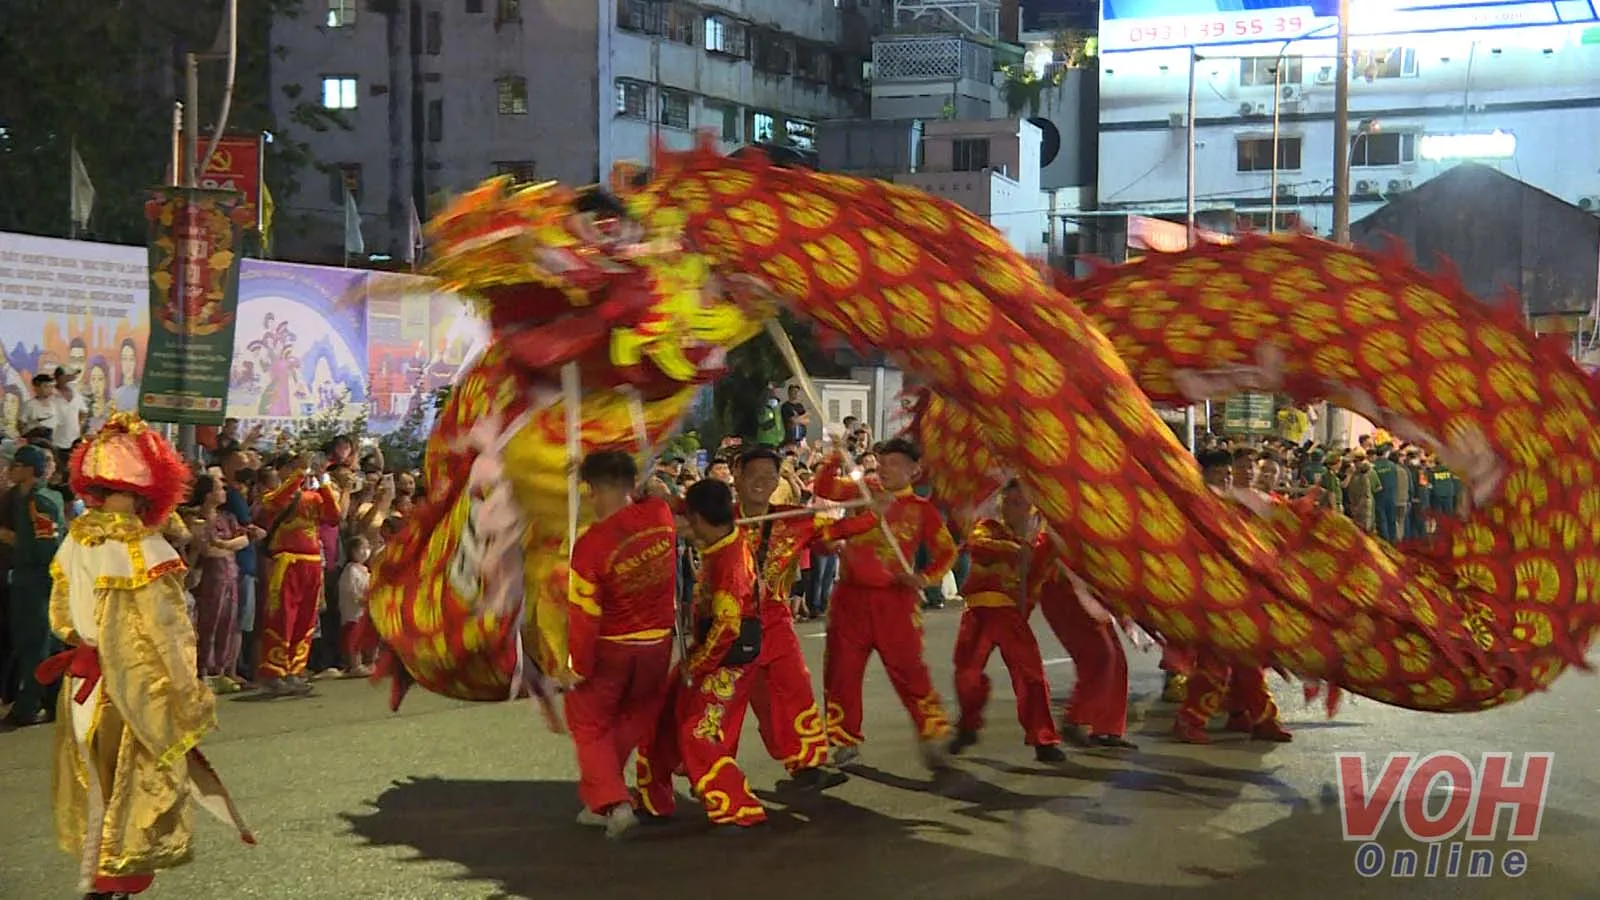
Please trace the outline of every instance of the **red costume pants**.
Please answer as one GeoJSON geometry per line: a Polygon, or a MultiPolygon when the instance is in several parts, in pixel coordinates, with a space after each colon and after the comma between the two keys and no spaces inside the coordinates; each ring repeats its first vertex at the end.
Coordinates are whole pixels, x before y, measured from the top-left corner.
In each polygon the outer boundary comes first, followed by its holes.
{"type": "Polygon", "coordinates": [[[659,816],[671,815],[676,805],[671,776],[681,769],[692,784],[694,794],[702,801],[709,820],[715,825],[754,825],[765,821],[766,815],[735,758],[754,679],[751,667],[723,667],[686,684],[675,676],[656,731],[638,757],[636,775],[640,804],[646,812],[659,816]]]}
{"type": "Polygon", "coordinates": [[[308,665],[314,627],[323,601],[323,561],[319,554],[278,553],[270,557],[265,597],[260,612],[258,678],[270,680],[302,675],[308,665]]]}
{"type": "Polygon", "coordinates": [[[1279,712],[1271,693],[1266,686],[1265,670],[1258,667],[1234,666],[1204,650],[1196,651],[1194,666],[1190,674],[1186,696],[1178,711],[1178,724],[1204,729],[1212,717],[1225,708],[1229,715],[1229,724],[1250,729],[1265,724],[1277,724],[1279,712]]]}
{"type": "Polygon", "coordinates": [[[778,613],[768,613],[763,623],[761,654],[751,669],[750,706],[756,717],[762,739],[770,756],[781,763],[790,774],[824,765],[827,757],[827,741],[814,695],[810,673],[804,661],[800,644],[787,610],[768,602],[767,607],[778,607],[778,613]]]}
{"type": "Polygon", "coordinates": [[[942,739],[949,734],[949,724],[923,658],[920,595],[903,587],[871,588],[845,582],[838,585],[830,605],[826,636],[824,684],[829,742],[836,746],[853,746],[862,742],[862,696],[866,665],[871,654],[877,651],[892,685],[913,720],[920,740],[942,739]]]}
{"type": "Polygon", "coordinates": [[[1074,685],[1065,709],[1065,720],[1086,730],[1092,735],[1124,736],[1126,729],[1129,683],[1129,671],[1125,651],[1114,624],[1094,622],[1072,592],[1051,592],[1041,597],[1040,605],[1047,622],[1073,661],[1076,673],[1074,685]]]}
{"type": "Polygon", "coordinates": [[[578,794],[586,809],[601,814],[617,804],[632,804],[623,773],[630,755],[643,743],[655,726],[669,686],[672,648],[671,640],[664,639],[651,644],[626,644],[602,640],[597,643],[594,673],[566,695],[564,707],[566,722],[575,746],[580,773],[578,794]]]}
{"type": "Polygon", "coordinates": [[[998,649],[1011,678],[1019,719],[1024,731],[1025,743],[1030,746],[1055,745],[1061,740],[1052,719],[1049,690],[1038,645],[1022,611],[1013,606],[997,607],[969,607],[963,612],[954,649],[954,684],[960,711],[958,729],[977,733],[984,726],[983,710],[989,698],[991,683],[984,670],[992,653],[998,649]]]}

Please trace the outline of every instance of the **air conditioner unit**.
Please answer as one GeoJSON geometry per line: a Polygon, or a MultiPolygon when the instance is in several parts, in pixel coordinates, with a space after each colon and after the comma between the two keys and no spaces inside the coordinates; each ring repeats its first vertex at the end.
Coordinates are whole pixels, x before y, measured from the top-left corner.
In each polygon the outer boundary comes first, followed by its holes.
{"type": "Polygon", "coordinates": [[[1179,112],[1171,112],[1168,119],[1170,129],[1184,128],[1186,124],[1186,118],[1185,113],[1179,112]]]}
{"type": "Polygon", "coordinates": [[[1335,68],[1330,66],[1320,67],[1315,76],[1315,82],[1320,85],[1332,84],[1335,79],[1335,68]]]}
{"type": "Polygon", "coordinates": [[[1280,101],[1287,103],[1297,103],[1301,101],[1303,96],[1303,89],[1301,85],[1297,84],[1290,84],[1281,87],[1280,96],[1280,101]]]}
{"type": "Polygon", "coordinates": [[[1400,179],[1392,179],[1387,184],[1387,193],[1395,193],[1411,189],[1413,185],[1412,181],[1400,179]]]}
{"type": "Polygon", "coordinates": [[[1250,102],[1245,102],[1240,105],[1240,116],[1249,116],[1254,114],[1256,105],[1250,102]]]}
{"type": "Polygon", "coordinates": [[[1266,103],[1256,103],[1254,106],[1254,113],[1257,115],[1269,115],[1272,109],[1271,105],[1266,103]]]}
{"type": "Polygon", "coordinates": [[[1284,184],[1280,184],[1277,189],[1277,196],[1281,199],[1295,197],[1295,189],[1292,185],[1284,184]]]}
{"type": "Polygon", "coordinates": [[[1377,186],[1375,182],[1367,180],[1357,181],[1354,187],[1354,193],[1362,195],[1369,195],[1377,192],[1377,186]]]}
{"type": "Polygon", "coordinates": [[[1579,197],[1576,202],[1579,208],[1594,213],[1600,214],[1600,195],[1579,197]]]}

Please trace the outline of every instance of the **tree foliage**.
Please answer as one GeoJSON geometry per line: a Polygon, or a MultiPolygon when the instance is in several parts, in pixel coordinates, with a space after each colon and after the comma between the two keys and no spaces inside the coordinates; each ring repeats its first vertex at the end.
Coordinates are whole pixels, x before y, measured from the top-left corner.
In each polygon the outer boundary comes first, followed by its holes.
{"type": "MultiPolygon", "coordinates": [[[[703,426],[702,433],[711,439],[707,445],[715,446],[723,436],[739,435],[749,440],[755,439],[757,414],[766,397],[768,386],[786,382],[793,374],[770,337],[764,333],[729,352],[727,374],[716,383],[713,393],[713,421],[703,426]]],[[[849,374],[820,348],[813,330],[785,312],[780,314],[780,321],[812,377],[838,377],[849,374]]]]}
{"type": "MultiPolygon", "coordinates": [[[[172,155],[172,104],[184,95],[184,54],[210,52],[223,20],[225,0],[6,0],[0,32],[0,230],[59,236],[69,234],[70,154],[74,141],[97,194],[91,220],[81,236],[118,243],[142,243],[147,239],[142,207],[145,190],[164,181],[172,155]]],[[[267,149],[266,179],[280,210],[299,188],[299,177],[312,162],[306,144],[293,139],[293,132],[348,127],[341,118],[320,108],[316,91],[287,85],[281,103],[284,122],[274,116],[268,69],[279,52],[270,44],[273,17],[297,15],[304,0],[242,0],[239,6],[239,54],[232,107],[227,124],[229,132],[272,132],[274,139],[267,149]]],[[[198,120],[203,142],[218,115],[226,75],[224,62],[201,60],[198,120]]]]}

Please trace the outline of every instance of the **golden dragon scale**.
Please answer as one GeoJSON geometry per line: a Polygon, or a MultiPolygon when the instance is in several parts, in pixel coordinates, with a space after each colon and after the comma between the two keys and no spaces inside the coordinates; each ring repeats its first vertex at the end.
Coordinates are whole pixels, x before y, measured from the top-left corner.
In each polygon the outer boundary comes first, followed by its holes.
{"type": "Polygon", "coordinates": [[[1532,337],[1512,316],[1479,303],[1448,279],[1434,278],[1402,261],[1302,237],[1205,247],[1108,271],[1082,288],[1087,312],[1043,278],[988,225],[957,206],[903,186],[723,157],[703,145],[686,153],[661,153],[650,183],[627,199],[634,214],[677,221],[718,271],[757,274],[787,306],[856,342],[887,351],[930,387],[968,428],[928,435],[940,458],[973,457],[980,447],[1027,482],[1050,525],[1064,538],[1069,560],[1115,609],[1177,643],[1212,648],[1239,662],[1271,666],[1395,705],[1433,711],[1477,711],[1546,687],[1568,664],[1580,664],[1600,621],[1600,485],[1595,484],[1598,410],[1590,385],[1570,359],[1532,337]],[[1437,447],[1482,495],[1470,519],[1442,530],[1438,550],[1386,547],[1344,517],[1302,504],[1259,515],[1206,489],[1191,456],[1156,414],[1147,395],[1172,399],[1178,381],[1235,364],[1244,370],[1238,388],[1266,379],[1301,398],[1328,396],[1437,447]]]}

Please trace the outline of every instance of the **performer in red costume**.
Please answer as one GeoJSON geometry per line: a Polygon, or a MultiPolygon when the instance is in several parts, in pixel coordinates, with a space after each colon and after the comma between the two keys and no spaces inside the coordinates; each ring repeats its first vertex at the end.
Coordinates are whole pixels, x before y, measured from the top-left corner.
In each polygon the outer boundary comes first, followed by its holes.
{"type": "Polygon", "coordinates": [[[664,818],[673,812],[675,802],[671,775],[680,769],[688,777],[713,826],[737,829],[765,823],[766,815],[735,758],[761,647],[758,588],[755,564],[748,542],[735,522],[732,490],[723,482],[707,478],[690,487],[683,499],[689,528],[701,552],[701,565],[696,582],[693,610],[697,640],[681,663],[682,683],[673,683],[671,707],[664,710],[654,738],[641,750],[636,777],[642,807],[651,815],[664,818]]]}
{"type": "Polygon", "coordinates": [[[257,676],[266,697],[310,693],[312,689],[304,674],[308,663],[314,627],[323,603],[324,556],[318,526],[337,526],[342,522],[343,496],[328,477],[312,478],[307,458],[301,455],[280,471],[280,485],[263,495],[256,524],[268,531],[264,541],[268,559],[268,579],[260,616],[257,676]]]}
{"type": "Polygon", "coordinates": [[[1055,635],[1073,660],[1076,674],[1073,688],[1064,711],[1062,735],[1077,746],[1135,751],[1138,747],[1125,739],[1129,693],[1128,662],[1111,614],[1095,599],[1088,585],[1066,568],[1054,543],[1046,539],[1038,544],[1030,571],[1034,585],[1030,590],[1055,635]]]}
{"type": "Polygon", "coordinates": [[[579,537],[573,548],[569,575],[568,632],[569,666],[574,684],[565,699],[565,717],[575,745],[580,772],[581,824],[605,826],[608,838],[621,839],[639,824],[623,774],[629,757],[654,728],[669,687],[675,607],[677,536],[673,513],[666,502],[655,497],[633,502],[639,472],[633,458],[626,453],[610,451],[590,454],[582,461],[579,477],[587,489],[595,523],[579,537]]]}
{"type": "Polygon", "coordinates": [[[817,789],[841,782],[842,775],[824,775],[828,743],[787,600],[798,576],[802,552],[816,544],[844,540],[877,528],[877,518],[871,513],[860,513],[838,521],[819,514],[805,514],[800,507],[773,506],[770,501],[779,479],[780,457],[771,449],[759,448],[747,452],[739,459],[736,480],[742,518],[758,518],[794,513],[790,516],[744,526],[746,540],[752,546],[761,589],[762,651],[752,670],[751,705],[769,754],[784,765],[796,788],[817,789]]]}
{"type": "MultiPolygon", "coordinates": [[[[1194,665],[1174,726],[1174,737],[1180,741],[1197,744],[1211,743],[1206,731],[1209,720],[1227,706],[1226,730],[1246,733],[1258,740],[1289,742],[1293,736],[1280,724],[1278,708],[1266,684],[1265,670],[1258,666],[1232,665],[1208,651],[1195,652],[1194,665]]],[[[1227,495],[1233,490],[1234,469],[1239,460],[1225,451],[1212,451],[1199,455],[1204,480],[1217,493],[1227,495]]]]}
{"type": "Polygon", "coordinates": [[[983,710],[990,694],[990,681],[984,670],[992,653],[998,648],[1011,678],[1026,745],[1033,746],[1037,761],[1053,763],[1066,761],[1050,710],[1050,695],[1038,644],[1029,626],[1026,594],[1027,572],[1040,539],[1031,505],[1019,482],[1011,481],[1001,491],[1001,517],[979,519],[966,543],[972,566],[964,590],[966,602],[954,648],[955,690],[960,709],[957,734],[949,746],[954,755],[977,743],[983,724],[983,710]]]}
{"type": "MultiPolygon", "coordinates": [[[[911,485],[918,471],[920,452],[912,442],[898,438],[884,442],[876,449],[880,487],[894,498],[881,515],[902,554],[897,557],[880,527],[844,543],[841,553],[841,577],[830,604],[824,668],[824,689],[830,750],[835,765],[843,765],[857,758],[862,740],[862,692],[866,666],[871,653],[877,651],[893,686],[913,720],[925,762],[932,770],[948,767],[949,723],[924,661],[921,628],[921,591],[939,583],[956,561],[957,549],[938,511],[929,501],[914,494],[911,485]],[[928,564],[919,572],[907,572],[901,560],[915,559],[919,546],[928,550],[928,564]]],[[[835,497],[841,492],[835,478],[818,478],[817,494],[835,497]]]]}

